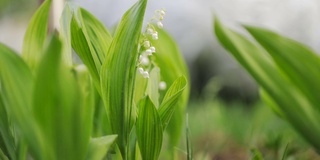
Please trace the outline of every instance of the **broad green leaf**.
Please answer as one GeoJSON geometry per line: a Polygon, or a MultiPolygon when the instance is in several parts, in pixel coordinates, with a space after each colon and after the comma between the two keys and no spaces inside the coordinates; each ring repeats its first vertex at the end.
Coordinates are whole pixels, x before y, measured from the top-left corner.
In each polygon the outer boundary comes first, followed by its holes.
{"type": "Polygon", "coordinates": [[[33,79],[31,71],[26,63],[13,51],[7,47],[0,43],[0,74],[1,90],[4,102],[6,106],[6,110],[8,114],[11,118],[14,124],[16,124],[18,129],[19,129],[22,137],[25,138],[29,145],[32,153],[35,157],[41,159],[42,152],[44,147],[42,142],[43,138],[37,126],[34,122],[31,110],[31,96],[33,85],[33,79]]]}
{"type": "MultiPolygon", "coordinates": [[[[106,28],[102,22],[101,22],[89,12],[82,8],[80,8],[80,11],[83,18],[83,21],[84,29],[87,33],[93,46],[95,51],[96,51],[97,57],[98,60],[95,59],[95,61],[99,61],[100,65],[101,64],[103,63],[111,43],[113,38],[112,37],[109,32],[106,28]]],[[[99,69],[98,71],[100,72],[100,68],[97,69],[99,69]]]]}
{"type": "MultiPolygon", "coordinates": [[[[175,42],[171,37],[165,30],[157,28],[158,36],[159,34],[159,39],[157,40],[150,39],[150,40],[152,44],[156,49],[156,53],[154,54],[155,58],[154,60],[157,65],[160,69],[161,79],[162,80],[166,82],[168,86],[171,86],[174,81],[178,78],[183,75],[186,76],[187,80],[188,80],[189,75],[186,64],[184,60],[180,51],[175,42]]],[[[186,88],[184,92],[183,93],[183,99],[181,99],[182,103],[180,108],[185,108],[185,107],[187,103],[189,94],[190,86],[186,86],[186,88]]],[[[166,89],[165,91],[161,93],[162,97],[160,101],[161,101],[164,96],[166,92],[166,89]]]]}
{"type": "Polygon", "coordinates": [[[268,30],[254,27],[246,26],[246,28],[249,32],[268,52],[272,57],[274,61],[277,65],[293,84],[297,86],[315,106],[319,105],[320,101],[320,87],[319,83],[320,77],[319,71],[320,65],[320,57],[309,48],[295,41],[282,36],[268,30]]]}
{"type": "Polygon", "coordinates": [[[320,128],[318,124],[319,120],[319,113],[312,105],[306,96],[300,92],[300,89],[290,84],[290,81],[277,69],[270,56],[268,56],[266,52],[254,44],[238,33],[226,28],[215,18],[215,32],[220,42],[240,63],[253,77],[258,82],[262,88],[277,105],[282,114],[283,112],[286,119],[292,124],[294,128],[302,134],[306,139],[310,143],[318,149],[320,149],[320,141],[317,137],[320,133],[320,128]]]}
{"type": "Polygon", "coordinates": [[[88,68],[93,78],[95,86],[100,94],[101,94],[100,82],[100,78],[99,74],[100,74],[101,67],[104,61],[110,45],[112,40],[111,36],[107,30],[100,21],[87,11],[81,8],[79,8],[73,15],[71,22],[71,38],[72,46],[83,62],[88,68]]]}
{"type": "Polygon", "coordinates": [[[276,114],[280,117],[284,119],[286,118],[284,112],[283,114],[280,108],[270,95],[268,95],[268,93],[261,88],[260,89],[260,93],[259,91],[262,100],[272,109],[275,113],[276,114]]]}
{"type": "Polygon", "coordinates": [[[0,146],[6,155],[11,159],[16,159],[16,148],[14,138],[12,132],[11,124],[10,124],[4,102],[3,101],[2,96],[0,91],[0,146]]]}
{"type": "Polygon", "coordinates": [[[42,55],[41,54],[44,48],[44,45],[46,40],[48,29],[48,24],[49,14],[50,10],[51,0],[47,0],[43,2],[43,3],[33,16],[30,22],[25,35],[23,45],[22,54],[25,60],[28,64],[31,69],[35,69],[35,66],[36,68],[38,62],[42,55]]]}
{"type": "Polygon", "coordinates": [[[67,3],[64,8],[63,12],[60,19],[60,25],[61,27],[60,32],[60,36],[63,42],[63,52],[62,50],[63,56],[62,55],[64,62],[67,66],[72,66],[73,62],[72,61],[72,56],[71,39],[71,24],[72,14],[70,5],[67,3]]]}
{"type": "Polygon", "coordinates": [[[83,82],[83,78],[79,77],[77,73],[73,74],[70,69],[62,60],[62,43],[55,34],[51,40],[40,62],[36,75],[35,87],[33,97],[33,109],[35,117],[43,133],[46,137],[45,143],[47,152],[46,159],[83,159],[86,157],[86,153],[90,138],[91,128],[92,123],[93,99],[91,92],[91,86],[86,83],[81,83],[81,88],[79,83],[83,82]]]}
{"type": "Polygon", "coordinates": [[[95,104],[94,115],[93,130],[91,136],[94,137],[100,137],[106,135],[108,135],[112,134],[109,120],[107,116],[107,114],[101,98],[97,91],[95,94],[95,104]]]}
{"type": "Polygon", "coordinates": [[[152,69],[150,73],[150,78],[148,80],[147,88],[146,92],[149,97],[157,109],[159,106],[159,92],[160,70],[158,67],[156,67],[152,69]]]}
{"type": "MultiPolygon", "coordinates": [[[[177,45],[173,39],[165,30],[157,28],[159,39],[155,40],[150,39],[151,43],[156,49],[156,53],[154,54],[155,58],[154,60],[158,67],[160,68],[161,80],[165,82],[167,86],[171,86],[176,79],[183,75],[187,77],[187,81],[189,81],[189,74],[187,68],[187,66],[177,45]]],[[[181,97],[177,103],[176,111],[174,113],[173,117],[170,122],[166,130],[167,130],[171,147],[170,150],[174,151],[176,146],[179,145],[182,133],[184,122],[184,118],[185,108],[189,99],[190,85],[187,85],[183,92],[181,97]]],[[[167,90],[165,90],[160,92],[160,101],[161,103],[164,97],[167,90]]]]}
{"type": "Polygon", "coordinates": [[[90,142],[88,151],[86,159],[89,160],[103,160],[106,155],[108,151],[114,143],[117,137],[117,135],[108,135],[110,136],[106,136],[97,138],[92,138],[90,142]]]}
{"type": "Polygon", "coordinates": [[[147,2],[147,0],[140,0],[124,14],[115,34],[115,35],[108,52],[105,60],[101,69],[101,85],[102,97],[110,120],[113,133],[118,135],[117,143],[121,152],[123,159],[127,159],[127,146],[130,132],[133,126],[135,118],[134,97],[134,88],[138,55],[138,45],[142,27],[144,14],[147,2]]]}
{"type": "Polygon", "coordinates": [[[168,90],[158,110],[159,110],[159,113],[161,120],[163,128],[164,129],[165,129],[169,122],[177,106],[177,103],[182,94],[183,90],[187,87],[187,81],[185,77],[183,76],[181,76],[174,82],[168,90]]]}
{"type": "Polygon", "coordinates": [[[139,111],[138,112],[138,116],[136,126],[137,136],[139,147],[141,154],[143,160],[154,160],[158,159],[161,149],[163,137],[163,132],[162,123],[160,117],[156,108],[149,97],[150,96],[147,96],[141,100],[138,106],[139,111]]]}
{"type": "Polygon", "coordinates": [[[143,77],[140,73],[137,72],[136,74],[135,83],[135,87],[134,100],[136,105],[141,99],[141,98],[145,96],[146,89],[148,84],[148,79],[143,77]]]}

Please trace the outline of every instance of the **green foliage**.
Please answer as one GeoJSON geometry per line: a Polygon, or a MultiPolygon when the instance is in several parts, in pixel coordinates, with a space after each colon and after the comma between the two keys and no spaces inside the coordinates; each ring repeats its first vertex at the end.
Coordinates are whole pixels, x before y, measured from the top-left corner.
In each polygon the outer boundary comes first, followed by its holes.
{"type": "Polygon", "coordinates": [[[109,49],[101,70],[101,84],[102,96],[110,122],[113,133],[118,135],[117,143],[124,159],[127,159],[128,153],[128,141],[131,130],[135,122],[136,112],[133,104],[134,88],[138,55],[138,44],[141,33],[142,24],[147,1],[145,0],[140,0],[124,14],[115,34],[114,38],[109,49]]]}
{"type": "Polygon", "coordinates": [[[86,159],[89,160],[99,160],[103,159],[106,155],[109,149],[111,148],[117,137],[116,135],[110,135],[108,136],[107,136],[96,138],[91,139],[89,146],[88,153],[86,159]]]}
{"type": "Polygon", "coordinates": [[[168,90],[159,108],[159,112],[161,120],[163,127],[164,130],[168,124],[171,118],[174,113],[175,109],[175,105],[176,106],[180,96],[182,95],[182,93],[186,87],[187,85],[187,81],[185,77],[183,76],[182,76],[177,79],[174,82],[168,90]]]}
{"type": "Polygon", "coordinates": [[[42,55],[41,54],[43,51],[46,38],[47,37],[48,27],[50,8],[51,0],[46,0],[35,13],[30,22],[24,37],[23,49],[22,54],[24,58],[32,70],[33,69],[36,68],[35,67],[42,55]]]}
{"type": "Polygon", "coordinates": [[[316,73],[320,66],[320,59],[315,53],[303,45],[297,42],[267,30],[253,27],[245,26],[246,29],[261,46],[259,46],[249,40],[242,35],[232,30],[225,27],[216,19],[215,22],[215,32],[220,42],[239,62],[253,77],[257,81],[261,87],[262,98],[272,107],[275,112],[288,122],[311,144],[319,151],[320,147],[320,140],[318,136],[320,133],[320,126],[318,123],[320,119],[319,108],[320,101],[319,92],[319,85],[316,83],[320,81],[319,74],[316,73]]]}
{"type": "Polygon", "coordinates": [[[258,149],[254,148],[252,150],[251,148],[251,152],[252,156],[251,154],[251,160],[264,160],[261,153],[258,149]]]}
{"type": "MultiPolygon", "coordinates": [[[[46,0],[36,12],[29,25],[25,36],[22,57],[4,45],[0,44],[0,159],[46,159],[50,160],[63,159],[104,159],[114,156],[110,154],[116,153],[114,157],[125,159],[158,159],[162,147],[164,131],[176,108],[183,108],[187,100],[188,91],[187,74],[183,61],[176,65],[174,58],[182,59],[177,50],[171,55],[156,55],[160,59],[164,59],[173,64],[175,72],[168,77],[169,72],[165,62],[155,62],[147,69],[150,70],[150,78],[145,80],[137,71],[139,63],[141,32],[147,0],[140,0],[125,13],[118,27],[114,37],[112,37],[100,21],[87,11],[67,4],[64,9],[60,22],[61,30],[48,33],[48,19],[51,0],[46,0]],[[159,92],[159,80],[167,80],[170,87],[167,91],[159,92]],[[72,60],[72,47],[85,65],[75,64],[72,60]]],[[[163,41],[165,46],[170,45],[167,41],[163,41]]],[[[175,43],[170,39],[175,51],[175,43]]],[[[156,45],[162,47],[161,42],[156,45]]]]}
{"type": "MultiPolygon", "coordinates": [[[[169,87],[176,79],[183,75],[186,77],[187,81],[189,81],[189,75],[186,64],[183,58],[177,45],[173,39],[165,30],[161,29],[157,29],[160,39],[156,40],[149,39],[157,50],[155,56],[154,60],[161,70],[160,73],[162,81],[166,82],[169,87]]],[[[171,120],[169,125],[166,130],[167,130],[169,137],[169,141],[170,146],[169,150],[174,151],[174,148],[178,146],[181,138],[184,122],[185,109],[189,98],[190,86],[188,83],[182,92],[181,98],[176,102],[176,110],[173,114],[172,120],[171,120]]],[[[159,93],[161,102],[165,96],[167,89],[159,93]]],[[[173,155],[174,157],[174,152],[173,155]]]]}
{"type": "Polygon", "coordinates": [[[141,153],[142,159],[148,160],[149,159],[158,159],[161,150],[163,138],[163,130],[161,120],[158,112],[155,106],[152,102],[148,95],[146,97],[141,100],[138,106],[139,111],[138,114],[137,122],[136,126],[138,142],[141,153]]]}

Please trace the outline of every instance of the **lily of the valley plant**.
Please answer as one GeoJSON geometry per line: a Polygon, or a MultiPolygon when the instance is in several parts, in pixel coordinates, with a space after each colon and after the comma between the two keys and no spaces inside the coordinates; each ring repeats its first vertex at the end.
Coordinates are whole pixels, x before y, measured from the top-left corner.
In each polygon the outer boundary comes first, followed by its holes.
{"type": "Polygon", "coordinates": [[[189,87],[186,80],[188,76],[185,64],[174,42],[163,29],[162,21],[165,15],[165,9],[158,10],[142,32],[144,14],[147,4],[147,0],[140,0],[129,9],[123,16],[113,36],[109,32],[100,21],[87,11],[81,8],[71,7],[67,4],[61,17],[61,30],[48,34],[48,19],[51,0],[46,0],[34,15],[25,34],[22,57],[2,43],[0,46],[0,159],[73,160],[90,159],[140,159],[149,160],[158,159],[162,147],[164,132],[167,131],[169,136],[167,143],[170,155],[174,158],[174,149],[179,143],[183,121],[184,108],[188,98],[189,87]],[[84,64],[76,64],[72,59],[72,48],[81,60],[84,64]]]}

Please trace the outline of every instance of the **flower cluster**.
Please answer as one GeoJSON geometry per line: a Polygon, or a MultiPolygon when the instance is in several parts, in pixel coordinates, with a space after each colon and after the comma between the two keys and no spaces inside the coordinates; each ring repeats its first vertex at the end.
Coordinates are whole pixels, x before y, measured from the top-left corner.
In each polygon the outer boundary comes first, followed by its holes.
{"type": "Polygon", "coordinates": [[[155,28],[151,23],[156,23],[159,28],[163,28],[162,20],[164,19],[165,11],[166,10],[163,9],[155,11],[155,15],[153,17],[147,25],[145,32],[143,34],[141,43],[139,45],[139,52],[141,53],[139,57],[138,70],[139,73],[145,78],[149,78],[149,74],[148,69],[150,65],[150,61],[149,57],[153,55],[156,51],[156,49],[151,43],[148,39],[149,37],[153,39],[154,40],[158,40],[158,33],[155,28]]]}

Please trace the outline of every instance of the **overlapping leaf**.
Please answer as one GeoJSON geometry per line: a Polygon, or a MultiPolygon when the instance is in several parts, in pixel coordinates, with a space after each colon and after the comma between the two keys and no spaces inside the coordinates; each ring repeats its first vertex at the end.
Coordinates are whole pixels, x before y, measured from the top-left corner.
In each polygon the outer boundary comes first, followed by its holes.
{"type": "Polygon", "coordinates": [[[9,121],[7,113],[4,102],[2,98],[1,91],[0,94],[0,149],[4,150],[3,151],[3,154],[7,155],[10,159],[16,159],[16,146],[15,144],[13,135],[11,131],[12,130],[11,125],[9,121]]]}
{"type": "Polygon", "coordinates": [[[22,54],[26,62],[27,62],[31,69],[34,69],[42,55],[40,54],[43,52],[45,41],[47,36],[48,28],[48,23],[50,8],[51,0],[47,0],[43,2],[43,3],[40,7],[36,12],[32,18],[27,29],[24,39],[22,54]]]}
{"type": "Polygon", "coordinates": [[[159,106],[159,94],[158,89],[159,91],[160,69],[157,67],[156,67],[152,69],[150,73],[150,79],[149,77],[148,82],[146,92],[149,97],[157,109],[159,106]]]}
{"type": "MultiPolygon", "coordinates": [[[[166,82],[167,86],[171,86],[176,79],[183,75],[187,78],[187,81],[189,81],[189,75],[186,64],[178,47],[174,40],[172,38],[165,30],[157,28],[159,36],[159,40],[154,40],[150,39],[153,45],[156,49],[156,53],[154,54],[155,58],[154,60],[160,69],[161,81],[166,82]]],[[[177,107],[169,126],[168,126],[167,130],[169,134],[170,138],[170,144],[172,148],[170,149],[173,150],[179,144],[182,133],[182,129],[183,125],[185,109],[188,101],[190,89],[190,85],[187,85],[182,94],[181,98],[177,103],[177,107]]],[[[165,90],[160,93],[160,102],[162,102],[167,90],[165,90]]]]}
{"type": "Polygon", "coordinates": [[[158,159],[161,149],[163,137],[163,132],[162,123],[160,117],[156,108],[149,97],[150,96],[147,96],[141,100],[138,107],[139,108],[138,117],[136,125],[137,137],[140,150],[141,154],[143,160],[154,160],[158,159]]]}
{"type": "MultiPolygon", "coordinates": [[[[61,42],[55,34],[45,52],[37,71],[33,99],[33,108],[34,114],[43,134],[46,135],[46,159],[84,159],[90,138],[92,119],[93,104],[90,86],[86,87],[90,90],[86,95],[77,83],[76,78],[72,73],[70,68],[62,61],[62,46],[61,42]]],[[[82,85],[86,85],[84,82],[82,85]]]]}
{"type": "Polygon", "coordinates": [[[319,71],[320,65],[320,57],[311,50],[305,46],[297,42],[287,38],[281,36],[273,32],[264,29],[247,26],[246,28],[249,32],[268,52],[272,57],[274,61],[277,65],[293,84],[298,87],[314,106],[319,105],[320,101],[320,87],[319,83],[320,77],[319,71]]]}
{"type": "Polygon", "coordinates": [[[35,123],[31,112],[31,94],[33,90],[33,77],[31,71],[28,66],[18,55],[18,54],[2,44],[0,44],[0,80],[2,85],[1,92],[6,105],[6,110],[8,114],[12,119],[13,123],[16,124],[21,131],[22,136],[26,139],[29,144],[31,151],[33,151],[34,157],[41,158],[43,146],[42,137],[35,123]]]}
{"type": "Polygon", "coordinates": [[[81,8],[74,12],[72,17],[71,24],[71,38],[72,46],[83,62],[87,66],[94,81],[95,86],[100,94],[101,94],[100,82],[100,78],[99,74],[100,74],[101,67],[104,61],[110,45],[112,40],[112,37],[104,26],[100,21],[87,11],[81,8]]]}
{"type": "MultiPolygon", "coordinates": [[[[266,54],[268,53],[258,47],[243,36],[231,30],[226,28],[216,19],[215,22],[215,32],[220,42],[241,64],[255,79],[260,85],[268,98],[269,103],[278,104],[272,107],[280,107],[276,109],[285,119],[289,121],[297,131],[301,133],[312,145],[319,149],[320,147],[320,142],[317,137],[320,133],[320,127],[318,124],[319,120],[319,112],[315,108],[307,96],[301,92],[301,89],[295,85],[290,85],[292,84],[288,77],[277,69],[282,67],[278,66],[279,62],[273,63],[271,57],[266,54]]],[[[269,42],[268,47],[272,46],[273,42],[269,42]]],[[[292,48],[302,48],[298,46],[292,48]]],[[[289,63],[283,61],[280,63],[289,63]]],[[[273,41],[276,39],[272,39],[269,41],[273,41]]],[[[270,49],[266,50],[270,52],[270,49]]],[[[284,65],[288,67],[288,64],[284,65]]],[[[290,45],[295,45],[291,43],[290,45]]]]}
{"type": "Polygon", "coordinates": [[[165,129],[169,122],[177,107],[177,103],[184,90],[187,86],[187,81],[185,77],[183,76],[181,76],[174,82],[168,90],[159,108],[159,114],[161,118],[163,129],[165,129]]]}
{"type": "Polygon", "coordinates": [[[136,67],[138,56],[138,44],[141,32],[144,14],[147,2],[147,0],[140,0],[124,14],[116,32],[101,70],[101,86],[102,96],[107,112],[108,116],[110,119],[112,129],[114,134],[118,134],[118,138],[117,143],[124,159],[127,159],[127,147],[129,135],[135,120],[135,111],[133,103],[135,78],[136,74],[136,67]]]}

